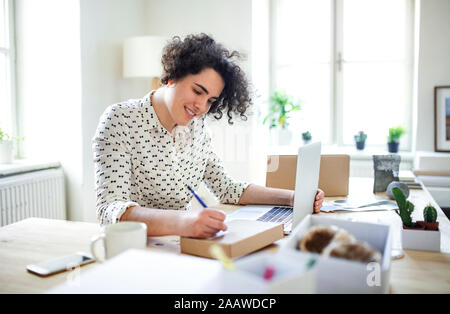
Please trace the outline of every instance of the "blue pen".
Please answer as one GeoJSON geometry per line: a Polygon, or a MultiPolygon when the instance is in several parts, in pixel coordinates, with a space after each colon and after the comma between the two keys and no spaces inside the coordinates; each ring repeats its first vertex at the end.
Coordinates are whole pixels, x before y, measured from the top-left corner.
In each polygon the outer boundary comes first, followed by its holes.
{"type": "Polygon", "coordinates": [[[187,186],[187,187],[199,202],[204,208],[207,208],[207,206],[204,202],[196,193],[190,186],[187,186]]]}

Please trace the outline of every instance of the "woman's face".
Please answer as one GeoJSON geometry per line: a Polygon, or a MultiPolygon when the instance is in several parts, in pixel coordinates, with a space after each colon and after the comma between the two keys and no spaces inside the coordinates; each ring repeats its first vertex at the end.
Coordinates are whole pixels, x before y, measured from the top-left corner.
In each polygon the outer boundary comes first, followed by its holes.
{"type": "Polygon", "coordinates": [[[221,76],[214,70],[210,68],[206,68],[199,73],[194,75],[190,74],[183,78],[176,81],[169,80],[167,87],[167,91],[165,94],[165,100],[169,113],[175,124],[185,126],[194,118],[198,117],[208,112],[212,103],[220,96],[225,84],[221,76]]]}

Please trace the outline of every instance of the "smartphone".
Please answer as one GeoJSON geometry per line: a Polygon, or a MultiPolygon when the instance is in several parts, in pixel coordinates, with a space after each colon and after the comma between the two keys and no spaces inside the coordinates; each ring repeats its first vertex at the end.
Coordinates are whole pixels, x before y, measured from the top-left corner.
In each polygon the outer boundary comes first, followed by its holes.
{"type": "Polygon", "coordinates": [[[84,265],[96,261],[91,255],[81,252],[77,252],[77,253],[53,259],[36,264],[27,265],[27,270],[32,273],[42,276],[47,276],[67,270],[71,270],[76,267],[84,265]]]}

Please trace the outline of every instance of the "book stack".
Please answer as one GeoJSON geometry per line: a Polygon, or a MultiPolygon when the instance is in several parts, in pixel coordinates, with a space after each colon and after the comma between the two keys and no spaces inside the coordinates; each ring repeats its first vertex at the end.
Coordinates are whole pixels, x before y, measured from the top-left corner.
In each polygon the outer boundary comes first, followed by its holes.
{"type": "Polygon", "coordinates": [[[401,170],[399,173],[399,181],[404,183],[407,184],[408,188],[411,189],[422,189],[422,187],[420,183],[417,179],[412,171],[406,170],[401,170]]]}

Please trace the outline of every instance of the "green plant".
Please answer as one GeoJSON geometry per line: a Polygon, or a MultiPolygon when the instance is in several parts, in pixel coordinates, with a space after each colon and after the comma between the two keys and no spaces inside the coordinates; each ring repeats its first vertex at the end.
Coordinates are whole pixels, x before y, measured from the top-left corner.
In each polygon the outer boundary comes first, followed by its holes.
{"type": "Polygon", "coordinates": [[[25,137],[12,137],[10,136],[0,128],[0,142],[6,141],[5,142],[11,141],[15,141],[19,142],[25,139],[23,138],[25,137]]]}
{"type": "Polygon", "coordinates": [[[312,139],[312,136],[310,132],[309,131],[305,131],[307,132],[302,133],[302,138],[304,141],[308,141],[312,139]]]}
{"type": "Polygon", "coordinates": [[[414,210],[414,206],[411,202],[407,201],[405,196],[403,192],[400,188],[396,187],[392,188],[392,192],[394,196],[398,206],[398,209],[395,210],[396,212],[400,217],[404,225],[411,228],[414,227],[414,223],[412,221],[412,216],[411,218],[412,213],[414,210]]]}
{"type": "Polygon", "coordinates": [[[427,222],[436,222],[437,218],[437,212],[435,208],[431,205],[429,205],[424,208],[423,217],[424,215],[424,221],[427,222]]]}
{"type": "Polygon", "coordinates": [[[277,90],[274,94],[270,99],[270,105],[269,112],[265,118],[264,117],[263,124],[269,121],[269,129],[275,128],[279,125],[283,129],[288,126],[288,119],[290,118],[289,114],[294,111],[301,109],[300,104],[294,103],[293,98],[289,96],[283,91],[277,90]]]}
{"type": "Polygon", "coordinates": [[[354,136],[355,142],[365,142],[365,141],[367,138],[367,134],[364,133],[364,131],[359,131],[357,135],[354,136]]]}
{"type": "Polygon", "coordinates": [[[10,137],[8,137],[10,136],[6,133],[0,128],[0,142],[4,141],[8,141],[10,137]]]}
{"type": "Polygon", "coordinates": [[[399,142],[400,138],[406,131],[400,124],[399,126],[395,127],[389,128],[388,142],[399,142]]]}

